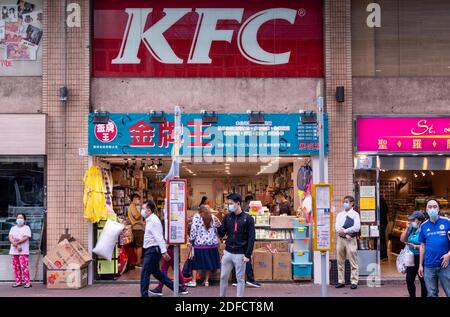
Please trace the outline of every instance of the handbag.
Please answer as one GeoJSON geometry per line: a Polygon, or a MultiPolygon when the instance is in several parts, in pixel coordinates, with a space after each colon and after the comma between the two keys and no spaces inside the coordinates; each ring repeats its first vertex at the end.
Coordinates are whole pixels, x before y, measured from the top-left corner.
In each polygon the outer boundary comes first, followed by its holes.
{"type": "Polygon", "coordinates": [[[397,269],[399,273],[406,273],[407,267],[414,266],[414,254],[410,251],[408,247],[406,246],[400,253],[398,257],[397,258],[396,263],[397,269]],[[411,259],[412,257],[412,261],[411,263],[411,259]]]}
{"type": "Polygon", "coordinates": [[[185,262],[183,266],[182,273],[183,277],[188,278],[192,276],[192,266],[193,262],[191,258],[188,258],[185,262]]]}

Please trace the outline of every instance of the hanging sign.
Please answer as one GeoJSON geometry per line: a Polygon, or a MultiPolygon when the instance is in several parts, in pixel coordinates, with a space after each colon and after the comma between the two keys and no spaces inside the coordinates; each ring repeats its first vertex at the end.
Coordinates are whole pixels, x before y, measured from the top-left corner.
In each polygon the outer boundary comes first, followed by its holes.
{"type": "Polygon", "coordinates": [[[166,185],[167,197],[167,217],[168,221],[167,232],[168,244],[183,244],[187,243],[187,181],[184,179],[174,179],[168,181],[166,185]]]}
{"type": "Polygon", "coordinates": [[[361,222],[375,222],[376,220],[376,215],[375,210],[360,210],[360,216],[361,222]]]}
{"type": "Polygon", "coordinates": [[[325,252],[334,250],[333,225],[333,218],[331,206],[332,198],[332,184],[322,184],[314,184],[312,188],[313,210],[314,220],[313,224],[314,228],[313,249],[317,251],[325,252]]]}

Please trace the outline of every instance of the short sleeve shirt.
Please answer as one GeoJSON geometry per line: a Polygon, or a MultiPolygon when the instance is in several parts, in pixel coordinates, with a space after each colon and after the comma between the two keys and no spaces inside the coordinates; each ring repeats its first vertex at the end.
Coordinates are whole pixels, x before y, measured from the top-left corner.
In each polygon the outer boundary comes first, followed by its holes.
{"type": "Polygon", "coordinates": [[[424,265],[429,268],[436,267],[440,267],[442,262],[441,257],[445,254],[449,252],[450,248],[450,241],[449,237],[450,225],[450,220],[444,217],[440,217],[434,224],[429,220],[423,223],[420,229],[419,242],[424,243],[425,245],[425,254],[424,265]]]}
{"type": "MultiPolygon", "coordinates": [[[[31,230],[29,226],[25,225],[21,227],[20,227],[16,225],[10,229],[9,235],[12,235],[13,239],[17,241],[21,240],[24,236],[31,238],[31,230]]],[[[12,255],[29,255],[29,238],[28,240],[24,242],[19,246],[23,249],[19,252],[17,248],[12,245],[11,246],[9,254],[12,255]]]]}

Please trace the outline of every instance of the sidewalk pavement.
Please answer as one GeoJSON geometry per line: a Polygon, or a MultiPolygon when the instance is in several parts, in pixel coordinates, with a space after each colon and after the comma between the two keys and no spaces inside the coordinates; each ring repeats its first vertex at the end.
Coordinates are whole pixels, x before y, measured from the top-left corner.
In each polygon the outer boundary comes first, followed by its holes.
{"type": "MultiPolygon", "coordinates": [[[[46,286],[40,283],[34,283],[32,288],[29,289],[19,288],[12,289],[11,283],[0,283],[0,297],[136,297],[140,296],[139,287],[139,283],[128,283],[107,282],[103,283],[98,283],[79,290],[57,290],[47,289],[46,286]]],[[[246,287],[245,294],[246,297],[321,297],[321,286],[308,283],[263,283],[261,288],[254,288],[246,287]]],[[[336,289],[332,286],[328,286],[328,297],[407,297],[408,293],[405,285],[382,285],[379,287],[369,287],[366,285],[360,285],[357,290],[351,290],[349,286],[342,289],[336,289]]],[[[208,287],[198,286],[195,288],[189,288],[189,295],[179,296],[182,297],[219,297],[219,287],[217,283],[208,287]]],[[[230,298],[236,296],[236,288],[230,286],[227,294],[230,298]]],[[[164,297],[173,297],[172,292],[164,287],[164,297]]],[[[417,283],[417,289],[420,293],[420,287],[417,283]]],[[[444,296],[443,291],[439,296],[444,296]]],[[[152,289],[155,285],[152,282],[152,289]]]]}

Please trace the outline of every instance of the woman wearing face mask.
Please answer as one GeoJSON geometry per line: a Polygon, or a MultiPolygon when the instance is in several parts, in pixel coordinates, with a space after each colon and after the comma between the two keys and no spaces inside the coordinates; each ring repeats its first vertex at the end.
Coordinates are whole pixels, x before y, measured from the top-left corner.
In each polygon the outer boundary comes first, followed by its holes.
{"type": "Polygon", "coordinates": [[[16,282],[11,287],[18,287],[24,284],[24,288],[31,288],[30,280],[30,276],[28,267],[29,245],[29,240],[31,237],[31,231],[29,226],[25,225],[26,216],[22,213],[18,213],[16,217],[16,225],[12,227],[9,233],[9,241],[11,242],[10,255],[12,255],[12,263],[16,282]]]}
{"type": "MultiPolygon", "coordinates": [[[[420,227],[425,218],[424,214],[420,211],[414,211],[408,218],[409,224],[406,230],[402,234],[400,238],[402,242],[406,243],[409,249],[414,255],[414,266],[407,267],[406,274],[406,279],[408,291],[410,297],[416,297],[416,293],[415,280],[419,270],[420,258],[420,246],[419,237],[420,227]]],[[[423,278],[419,276],[419,280],[421,285],[421,297],[427,297],[427,292],[425,282],[423,278]]]]}

